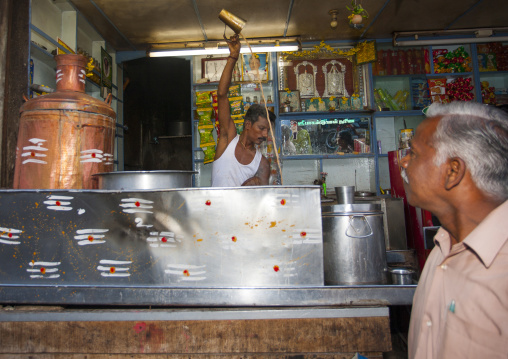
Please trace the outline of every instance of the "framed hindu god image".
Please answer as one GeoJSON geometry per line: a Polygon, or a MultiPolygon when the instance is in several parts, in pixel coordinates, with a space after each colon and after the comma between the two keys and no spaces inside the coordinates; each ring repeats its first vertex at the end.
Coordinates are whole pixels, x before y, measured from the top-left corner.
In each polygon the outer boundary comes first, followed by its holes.
{"type": "Polygon", "coordinates": [[[355,86],[353,76],[353,65],[352,60],[345,58],[333,58],[306,60],[291,60],[292,66],[287,66],[284,80],[287,84],[287,88],[300,91],[301,98],[328,97],[350,97],[355,91],[355,86]]]}
{"type": "Polygon", "coordinates": [[[291,112],[300,112],[301,110],[300,97],[300,92],[296,90],[297,91],[279,91],[279,101],[282,107],[288,100],[291,107],[291,112]]]}
{"type": "Polygon", "coordinates": [[[242,81],[267,81],[269,78],[269,74],[268,53],[255,53],[253,54],[249,53],[247,54],[242,54],[242,81]]]}

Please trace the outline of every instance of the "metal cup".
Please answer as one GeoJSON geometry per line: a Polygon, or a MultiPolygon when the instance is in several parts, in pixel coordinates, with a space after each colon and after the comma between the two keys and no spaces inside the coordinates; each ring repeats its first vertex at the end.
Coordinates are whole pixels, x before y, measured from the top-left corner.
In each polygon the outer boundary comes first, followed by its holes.
{"type": "Polygon", "coordinates": [[[409,285],[413,284],[413,276],[415,272],[415,271],[409,268],[390,268],[389,270],[391,274],[392,279],[392,283],[396,285],[409,285]]]}
{"type": "Polygon", "coordinates": [[[335,192],[338,205],[339,204],[353,204],[354,202],[354,198],[355,186],[338,186],[340,187],[335,187],[335,192]]]}
{"type": "Polygon", "coordinates": [[[225,23],[228,26],[237,34],[239,34],[242,30],[246,24],[246,21],[236,16],[224,9],[223,8],[219,14],[219,19],[225,23]]]}

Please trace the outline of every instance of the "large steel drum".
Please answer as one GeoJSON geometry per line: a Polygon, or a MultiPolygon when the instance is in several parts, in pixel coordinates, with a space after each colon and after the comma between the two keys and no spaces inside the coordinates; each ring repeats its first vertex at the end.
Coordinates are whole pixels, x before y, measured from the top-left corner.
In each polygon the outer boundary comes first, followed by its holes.
{"type": "Polygon", "coordinates": [[[113,170],[115,123],[116,115],[109,103],[97,99],[85,93],[86,75],[85,68],[87,60],[83,55],[67,54],[55,56],[57,64],[56,77],[56,92],[29,100],[20,109],[21,114],[17,146],[14,181],[13,188],[18,189],[94,189],[96,181],[92,181],[92,174],[102,172],[109,172],[113,170]]]}

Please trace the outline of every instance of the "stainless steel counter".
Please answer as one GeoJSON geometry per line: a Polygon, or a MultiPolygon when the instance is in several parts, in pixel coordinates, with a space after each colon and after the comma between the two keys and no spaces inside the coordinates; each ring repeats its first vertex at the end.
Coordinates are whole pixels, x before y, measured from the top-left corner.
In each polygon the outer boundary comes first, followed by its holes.
{"type": "Polygon", "coordinates": [[[411,304],[415,286],[368,285],[360,286],[324,286],[320,197],[319,186],[219,188],[199,188],[151,191],[0,190],[0,304],[116,306],[213,307],[284,307],[379,306],[411,304]]]}
{"type": "Polygon", "coordinates": [[[337,306],[370,306],[411,305],[416,285],[325,286],[311,287],[248,288],[173,288],[151,287],[102,287],[68,286],[0,286],[0,304],[36,304],[125,306],[129,305],[144,306],[201,307],[284,307],[337,306]]]}

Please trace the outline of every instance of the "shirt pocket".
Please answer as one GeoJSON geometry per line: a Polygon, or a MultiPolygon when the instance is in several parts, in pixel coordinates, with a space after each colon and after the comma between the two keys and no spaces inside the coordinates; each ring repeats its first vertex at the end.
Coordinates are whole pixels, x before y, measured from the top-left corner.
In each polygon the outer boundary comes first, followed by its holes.
{"type": "Polygon", "coordinates": [[[508,336],[503,336],[498,333],[489,332],[469,322],[467,322],[448,311],[445,326],[445,330],[438,355],[438,358],[444,359],[455,358],[487,358],[491,359],[498,358],[508,358],[508,336]]]}

